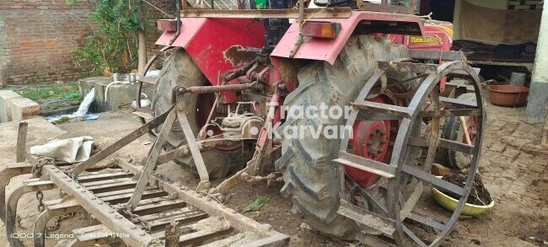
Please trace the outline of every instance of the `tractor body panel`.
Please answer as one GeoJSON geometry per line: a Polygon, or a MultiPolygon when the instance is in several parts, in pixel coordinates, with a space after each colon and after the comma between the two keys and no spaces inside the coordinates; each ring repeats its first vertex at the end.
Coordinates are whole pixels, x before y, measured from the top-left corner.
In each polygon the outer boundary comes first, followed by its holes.
{"type": "MultiPolygon", "coordinates": [[[[321,22],[333,22],[340,23],[342,27],[337,37],[333,39],[325,39],[304,37],[304,42],[302,43],[293,57],[295,59],[304,59],[325,61],[331,64],[333,64],[349,38],[356,31],[370,33],[385,33],[411,35],[423,35],[423,29],[421,21],[418,17],[411,15],[378,12],[362,11],[354,11],[349,19],[326,19],[321,22]]],[[[299,24],[296,20],[290,27],[271,54],[274,57],[291,58],[290,53],[294,47],[299,35],[299,24]]]]}
{"type": "MultiPolygon", "coordinates": [[[[214,85],[219,81],[219,75],[249,62],[255,58],[256,51],[264,45],[264,22],[251,19],[219,18],[214,19],[202,18],[185,18],[181,20],[181,29],[179,35],[170,46],[179,47],[183,47],[191,56],[196,64],[204,74],[209,81],[214,85]],[[254,47],[256,50],[247,50],[254,47]]],[[[167,46],[175,33],[165,31],[156,43],[158,45],[167,46]]]]}

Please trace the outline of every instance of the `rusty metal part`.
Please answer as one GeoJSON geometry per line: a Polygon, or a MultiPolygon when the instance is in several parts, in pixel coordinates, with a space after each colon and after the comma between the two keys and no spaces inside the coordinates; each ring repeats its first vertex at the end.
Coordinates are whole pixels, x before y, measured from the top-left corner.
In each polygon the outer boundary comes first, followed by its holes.
{"type": "Polygon", "coordinates": [[[293,58],[303,42],[303,35],[304,15],[305,15],[304,12],[305,7],[304,4],[304,0],[299,0],[298,4],[299,6],[298,11],[299,9],[299,16],[298,20],[299,26],[299,32],[298,37],[294,45],[289,54],[289,58],[293,58]]]}
{"type": "Polygon", "coordinates": [[[215,93],[233,91],[242,91],[247,90],[253,88],[255,84],[250,83],[252,84],[233,84],[229,85],[209,86],[205,86],[181,87],[177,88],[177,92],[181,94],[185,93],[198,94],[202,94],[215,93]]]}
{"type": "Polygon", "coordinates": [[[432,60],[437,61],[441,60],[442,61],[462,61],[466,59],[465,54],[461,51],[434,51],[426,50],[412,49],[408,49],[408,55],[410,58],[417,59],[432,60]]]}
{"type": "Polygon", "coordinates": [[[195,138],[190,125],[188,118],[186,117],[185,110],[182,104],[178,104],[177,109],[176,115],[179,122],[183,131],[193,158],[195,166],[198,172],[200,179],[200,181],[196,189],[198,191],[207,191],[211,185],[209,181],[209,174],[204,162],[195,138]]]}
{"type": "MultiPolygon", "coordinates": [[[[223,75],[223,79],[226,83],[238,77],[243,76],[255,66],[257,66],[258,59],[254,57],[254,59],[250,61],[250,62],[243,66],[234,70],[228,72],[223,75]]],[[[232,51],[242,46],[238,46],[231,49],[226,50],[224,54],[225,58],[233,63],[237,62],[238,61],[234,61],[241,56],[236,51],[232,51]]],[[[256,57],[256,52],[254,51],[250,51],[242,54],[254,54],[256,57]]],[[[219,82],[218,85],[220,85],[219,82]]]]}
{"type": "MultiPolygon", "coordinates": [[[[34,226],[34,246],[44,246],[48,220],[75,212],[86,211],[101,224],[72,230],[77,236],[72,242],[80,246],[90,246],[96,244],[106,245],[123,242],[130,246],[197,245],[216,237],[222,242],[223,238],[238,234],[244,234],[248,242],[242,246],[284,246],[288,244],[289,237],[274,231],[270,225],[261,224],[242,215],[203,195],[178,184],[163,179],[154,174],[149,177],[148,186],[139,204],[130,215],[120,214],[116,210],[132,196],[136,183],[131,177],[142,175],[142,168],[120,161],[120,168],[128,172],[99,172],[82,174],[74,180],[66,171],[58,168],[54,165],[45,165],[43,169],[46,180],[30,179],[21,187],[14,190],[8,202],[8,216],[5,222],[8,234],[15,234],[15,224],[17,204],[20,197],[26,193],[38,190],[52,189],[57,187],[66,195],[63,199],[46,202],[46,210],[40,214],[34,226]],[[201,223],[202,218],[214,223],[215,227],[211,227],[210,223],[201,223]]],[[[11,246],[23,246],[18,238],[9,238],[11,246]]]]}
{"type": "Polygon", "coordinates": [[[150,176],[155,169],[157,165],[158,158],[160,154],[167,139],[167,135],[171,132],[171,129],[176,119],[177,111],[173,109],[169,113],[156,140],[155,141],[147,157],[147,161],[133,194],[129,201],[125,206],[128,211],[131,212],[136,208],[144,192],[150,176]]]}
{"type": "Polygon", "coordinates": [[[19,125],[18,132],[18,136],[16,148],[16,160],[19,164],[19,162],[23,162],[25,161],[25,157],[26,151],[25,152],[26,144],[26,138],[28,127],[28,123],[26,122],[20,122],[19,125]]]}
{"type": "MultiPolygon", "coordinates": [[[[208,9],[189,9],[181,11],[181,17],[184,18],[194,17],[209,18],[238,18],[259,19],[280,18],[299,19],[299,9],[250,9],[228,10],[218,9],[214,10],[208,9]]],[[[343,7],[341,8],[316,8],[304,9],[304,19],[344,19],[349,17],[353,14],[351,8],[343,7]]]]}
{"type": "MultiPolygon", "coordinates": [[[[360,225],[364,225],[381,232],[394,240],[387,245],[405,246],[409,245],[428,246],[438,246],[449,232],[460,215],[471,189],[471,184],[477,170],[481,147],[482,132],[486,117],[480,92],[481,88],[479,77],[469,65],[461,61],[452,61],[435,68],[429,65],[406,62],[379,62],[380,67],[366,84],[353,104],[355,108],[348,119],[347,125],[352,126],[359,116],[366,117],[375,116],[375,120],[385,120],[399,119],[400,125],[389,164],[350,154],[349,137],[347,132],[342,140],[339,157],[333,161],[340,164],[340,193],[341,206],[338,213],[354,221],[360,225]],[[398,106],[367,101],[374,87],[381,87],[381,78],[388,70],[401,76],[428,73],[411,96],[409,103],[398,106]],[[437,147],[441,147],[471,154],[473,158],[468,174],[466,184],[452,184],[429,173],[437,147]],[[445,222],[438,222],[430,218],[427,213],[421,216],[413,212],[413,208],[423,190],[423,182],[459,195],[457,208],[445,222]],[[469,144],[440,138],[440,126],[444,118],[454,116],[476,116],[478,120],[478,130],[475,142],[469,144]],[[439,88],[442,78],[456,71],[464,71],[475,88],[477,103],[462,102],[458,100],[439,96],[439,88]],[[349,166],[384,177],[386,194],[368,195],[370,188],[357,188],[345,173],[344,166],[349,166]],[[436,238],[428,245],[415,233],[413,228],[403,221],[413,221],[439,230],[436,238]],[[420,160],[416,157],[408,157],[412,148],[427,148],[426,157],[420,160]],[[427,118],[432,128],[424,135],[413,126],[423,123],[423,118],[427,118]],[[353,192],[365,199],[370,207],[363,207],[351,201],[353,192]]],[[[376,237],[374,235],[360,236],[369,243],[384,244],[386,239],[370,240],[376,237]]],[[[395,95],[397,101],[406,102],[400,99],[395,95]]]]}

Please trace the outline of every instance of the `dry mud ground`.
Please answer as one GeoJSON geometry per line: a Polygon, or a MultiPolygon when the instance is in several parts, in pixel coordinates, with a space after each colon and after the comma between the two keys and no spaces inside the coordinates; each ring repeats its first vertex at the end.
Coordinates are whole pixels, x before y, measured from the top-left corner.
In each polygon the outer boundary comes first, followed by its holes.
{"type": "MultiPolygon", "coordinates": [[[[478,218],[461,218],[443,246],[548,246],[548,149],[534,145],[540,142],[541,126],[524,123],[525,108],[504,108],[489,105],[487,129],[480,166],[480,172],[496,203],[494,208],[478,218]]],[[[362,246],[358,243],[349,243],[333,239],[317,234],[304,225],[301,217],[291,213],[291,199],[281,197],[278,192],[283,184],[278,184],[271,187],[260,184],[242,184],[234,189],[227,204],[233,208],[240,211],[259,197],[268,195],[273,199],[258,212],[243,214],[260,222],[271,224],[278,231],[291,236],[290,246],[362,246]]],[[[44,143],[53,138],[65,138],[84,135],[92,136],[102,147],[112,143],[140,125],[136,117],[125,111],[104,113],[100,120],[93,121],[64,123],[56,128],[49,127],[40,119],[29,120],[29,146],[44,143]]],[[[0,124],[0,168],[15,160],[16,123],[0,124]]],[[[35,196],[32,192],[22,198],[18,210],[20,220],[18,232],[31,232],[33,223],[37,213],[35,196]]],[[[151,145],[147,137],[143,137],[129,145],[116,154],[118,158],[139,160],[145,157],[151,145]]],[[[171,162],[159,167],[158,172],[184,184],[195,185],[197,180],[182,168],[171,162]]],[[[69,233],[71,229],[85,224],[87,220],[84,215],[77,215],[71,219],[61,222],[61,228],[51,234],[69,233]]],[[[438,215],[448,216],[448,212],[441,208],[428,196],[424,196],[420,204],[421,209],[433,211],[438,215]]],[[[0,230],[0,246],[7,246],[5,229],[2,224],[0,230]]],[[[47,246],[57,245],[58,239],[48,239],[47,246]]],[[[55,197],[56,191],[45,193],[46,199],[55,197]]],[[[21,184],[24,178],[20,177],[11,182],[15,184],[21,184]]]]}

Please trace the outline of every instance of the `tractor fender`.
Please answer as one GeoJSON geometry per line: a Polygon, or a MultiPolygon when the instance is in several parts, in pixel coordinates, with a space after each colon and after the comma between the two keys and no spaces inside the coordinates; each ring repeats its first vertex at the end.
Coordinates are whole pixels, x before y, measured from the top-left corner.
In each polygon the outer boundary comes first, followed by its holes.
{"type": "MultiPolygon", "coordinates": [[[[317,22],[335,22],[341,24],[341,29],[337,37],[333,39],[328,39],[305,37],[303,42],[297,50],[293,57],[290,56],[291,50],[293,50],[298,39],[299,33],[299,24],[297,20],[294,21],[271,54],[274,61],[277,58],[286,58],[301,59],[325,61],[333,65],[340,52],[344,47],[351,35],[372,33],[414,35],[423,35],[423,26],[419,17],[413,15],[365,11],[353,11],[351,17],[344,19],[322,19],[317,22]]],[[[316,20],[309,20],[305,22],[315,22],[316,20]]]]}
{"type": "MultiPolygon", "coordinates": [[[[212,85],[216,85],[219,80],[219,72],[224,73],[235,68],[243,65],[256,57],[256,51],[264,46],[264,28],[263,21],[252,19],[218,18],[182,18],[180,33],[170,46],[184,48],[191,57],[195,63],[212,85]]],[[[157,41],[156,45],[166,46],[170,45],[169,42],[175,34],[174,32],[165,31],[157,41]]]]}

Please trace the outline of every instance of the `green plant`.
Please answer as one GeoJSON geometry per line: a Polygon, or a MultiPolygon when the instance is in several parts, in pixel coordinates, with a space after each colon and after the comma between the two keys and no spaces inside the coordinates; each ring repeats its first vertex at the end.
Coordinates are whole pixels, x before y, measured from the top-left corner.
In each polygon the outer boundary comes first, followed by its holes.
{"type": "MultiPolygon", "coordinates": [[[[106,71],[115,72],[126,72],[135,67],[137,62],[137,32],[143,29],[142,19],[141,0],[98,0],[95,7],[95,11],[91,14],[88,20],[92,26],[93,32],[90,36],[86,37],[85,43],[83,48],[75,51],[77,57],[76,64],[79,66],[88,66],[92,67],[93,71],[99,73],[106,71]]],[[[68,0],[68,4],[74,4],[77,0],[68,0]]]]}

